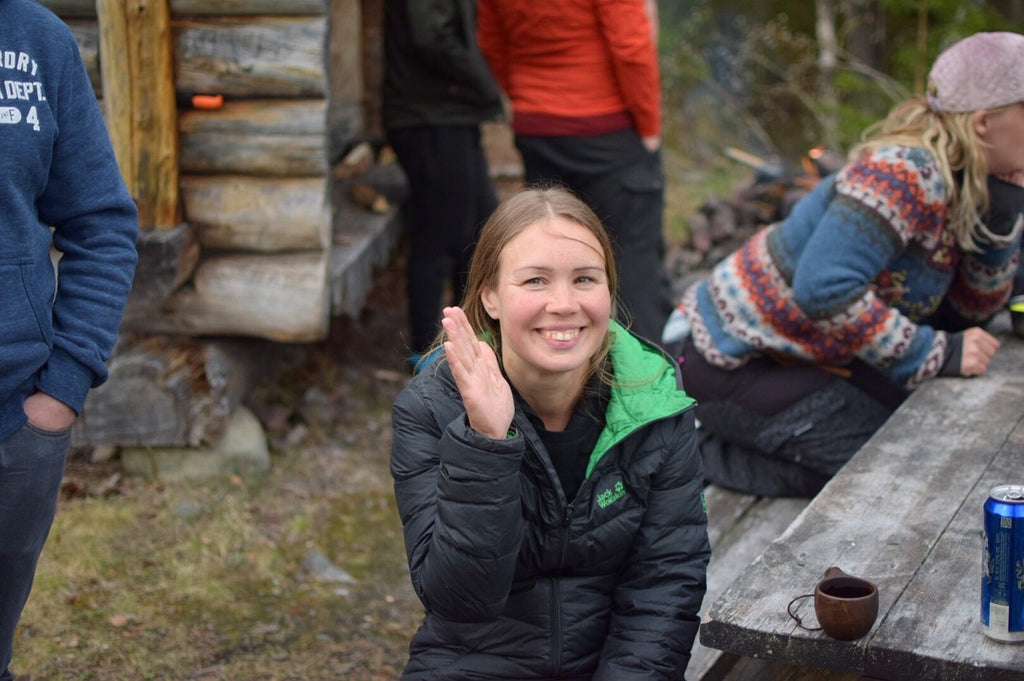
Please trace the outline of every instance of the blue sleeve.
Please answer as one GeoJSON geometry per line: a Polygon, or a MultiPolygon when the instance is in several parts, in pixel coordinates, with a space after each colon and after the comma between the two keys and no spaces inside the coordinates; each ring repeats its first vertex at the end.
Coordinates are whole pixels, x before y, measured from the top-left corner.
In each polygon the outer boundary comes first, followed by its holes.
{"type": "Polygon", "coordinates": [[[66,29],[62,41],[55,41],[54,49],[63,48],[66,56],[57,87],[49,90],[58,129],[47,186],[37,203],[41,220],[53,227],[53,244],[60,253],[57,292],[53,305],[54,347],[50,360],[37,379],[37,388],[80,411],[89,389],[106,380],[106,365],[116,341],[121,318],[132,284],[137,257],[138,217],[135,205],[123,182],[97,102],[72,34],[66,29]]]}
{"type": "Polygon", "coordinates": [[[836,179],[836,193],[809,238],[793,274],[792,284],[796,305],[840,345],[851,349],[854,354],[883,371],[897,384],[912,387],[925,377],[936,375],[947,354],[947,340],[944,333],[915,322],[878,294],[879,275],[906,250],[910,241],[918,235],[939,233],[945,225],[945,186],[925,175],[909,158],[891,159],[875,156],[851,164],[836,179]]]}

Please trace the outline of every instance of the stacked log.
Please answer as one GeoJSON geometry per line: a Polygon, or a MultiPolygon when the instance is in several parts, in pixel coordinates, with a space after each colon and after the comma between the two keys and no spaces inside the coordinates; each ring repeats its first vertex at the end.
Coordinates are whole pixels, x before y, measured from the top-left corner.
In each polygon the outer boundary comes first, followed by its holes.
{"type": "Polygon", "coordinates": [[[292,343],[324,339],[331,317],[329,274],[332,222],[329,180],[329,118],[344,129],[360,129],[361,77],[333,77],[346,82],[349,92],[331,93],[327,52],[335,53],[342,69],[361,63],[359,0],[273,2],[262,0],[135,0],[129,9],[123,0],[48,0],[45,4],[72,26],[107,118],[122,169],[139,206],[143,241],[169,238],[162,230],[175,230],[183,242],[177,251],[197,242],[200,257],[180,262],[193,270],[168,272],[164,263],[140,262],[139,277],[149,281],[157,271],[178,285],[147,282],[146,290],[167,289],[165,300],[131,301],[122,328],[124,332],[259,337],[292,343]],[[193,95],[219,95],[225,104],[217,109],[192,108],[193,95]],[[356,41],[334,41],[328,34],[332,20],[342,34],[356,26],[356,41]],[[161,5],[167,13],[166,30],[161,27],[161,5]],[[280,283],[284,288],[271,296],[269,290],[280,283]]]}
{"type": "Polygon", "coordinates": [[[104,112],[121,169],[140,211],[140,261],[107,386],[92,393],[72,438],[78,444],[189,446],[216,441],[241,393],[236,387],[245,371],[235,366],[224,381],[211,374],[222,364],[221,337],[236,337],[244,348],[246,339],[294,343],[325,339],[334,312],[357,312],[370,265],[388,258],[377,243],[369,253],[351,248],[340,256],[363,269],[360,281],[339,292],[338,250],[380,228],[380,219],[394,219],[357,206],[348,199],[353,179],[332,177],[331,164],[366,136],[364,110],[364,22],[361,0],[73,0],[41,0],[71,27],[104,112]],[[138,399],[125,398],[125,385],[138,399]]]}

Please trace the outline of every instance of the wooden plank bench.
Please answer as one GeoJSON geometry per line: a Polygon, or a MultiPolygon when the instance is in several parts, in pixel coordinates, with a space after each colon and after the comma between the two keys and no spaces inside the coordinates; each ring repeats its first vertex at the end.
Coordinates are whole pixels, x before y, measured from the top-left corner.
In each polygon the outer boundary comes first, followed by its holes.
{"type": "MultiPolygon", "coordinates": [[[[713,603],[760,553],[780,536],[811,501],[805,498],[770,498],[753,496],[710,485],[704,489],[708,512],[708,531],[713,553],[708,567],[707,590],[701,611],[702,621],[713,603]]],[[[869,676],[793,665],[736,655],[702,645],[699,639],[695,641],[685,677],[686,681],[872,681],[869,676]]]]}
{"type": "MultiPolygon", "coordinates": [[[[704,489],[708,515],[708,530],[712,553],[707,573],[708,584],[701,615],[757,555],[773,540],[779,536],[808,503],[808,498],[767,498],[743,494],[712,485],[704,489]]],[[[733,655],[702,645],[699,640],[694,643],[691,660],[686,673],[686,681],[714,681],[722,678],[739,658],[733,655]]]]}

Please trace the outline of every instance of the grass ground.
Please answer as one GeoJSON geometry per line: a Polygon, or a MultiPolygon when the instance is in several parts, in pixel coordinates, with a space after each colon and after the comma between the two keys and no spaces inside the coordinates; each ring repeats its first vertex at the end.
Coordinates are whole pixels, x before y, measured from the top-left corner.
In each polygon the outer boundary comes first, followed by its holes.
{"type": "Polygon", "coordinates": [[[126,477],[107,495],[87,494],[118,475],[118,462],[99,464],[72,459],[65,480],[65,491],[17,636],[13,669],[19,680],[95,680],[376,680],[396,678],[422,611],[411,590],[387,466],[391,402],[404,382],[398,345],[403,312],[379,309],[358,322],[338,325],[327,343],[281,350],[292,353],[285,370],[256,389],[250,402],[265,423],[273,452],[273,469],[263,476],[171,484],[126,477]],[[304,565],[317,552],[356,581],[321,580],[304,565]]]}

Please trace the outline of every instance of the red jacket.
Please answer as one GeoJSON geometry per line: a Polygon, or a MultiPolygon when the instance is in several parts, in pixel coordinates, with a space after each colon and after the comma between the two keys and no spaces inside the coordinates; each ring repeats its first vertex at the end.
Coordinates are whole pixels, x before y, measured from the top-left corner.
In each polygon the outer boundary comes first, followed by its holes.
{"type": "Polygon", "coordinates": [[[661,135],[661,95],[657,51],[644,0],[478,0],[478,39],[494,74],[513,104],[513,130],[523,134],[563,134],[572,130],[606,132],[628,126],[629,116],[640,137],[661,135]]]}

